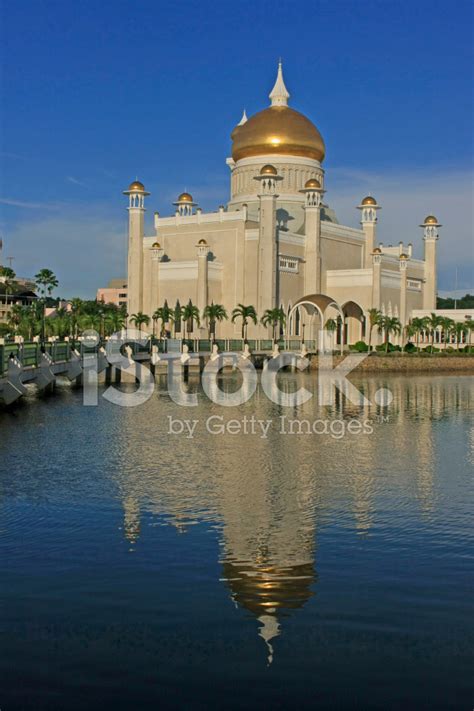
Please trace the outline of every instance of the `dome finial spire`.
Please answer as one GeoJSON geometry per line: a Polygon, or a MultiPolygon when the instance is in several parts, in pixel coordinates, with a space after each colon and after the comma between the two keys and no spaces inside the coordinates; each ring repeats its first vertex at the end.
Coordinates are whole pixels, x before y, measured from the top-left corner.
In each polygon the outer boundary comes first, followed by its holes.
{"type": "Polygon", "coordinates": [[[243,125],[247,122],[248,118],[247,117],[245,108],[244,108],[242,117],[240,121],[237,125],[239,126],[243,125]]]}
{"type": "Polygon", "coordinates": [[[287,106],[290,95],[286,88],[283,77],[282,70],[282,63],[280,58],[278,65],[277,79],[273,88],[269,96],[272,106],[287,106]]]}

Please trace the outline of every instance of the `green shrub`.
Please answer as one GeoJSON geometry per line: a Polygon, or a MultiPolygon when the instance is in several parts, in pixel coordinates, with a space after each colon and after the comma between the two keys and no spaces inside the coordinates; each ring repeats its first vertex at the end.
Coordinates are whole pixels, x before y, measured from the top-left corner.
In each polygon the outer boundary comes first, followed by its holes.
{"type": "Polygon", "coordinates": [[[349,348],[357,352],[367,352],[368,350],[368,345],[363,341],[359,340],[349,348]]]}
{"type": "Polygon", "coordinates": [[[422,349],[427,353],[436,353],[440,352],[440,349],[434,346],[430,345],[422,349]]]}
{"type": "Polygon", "coordinates": [[[410,342],[409,342],[405,345],[403,350],[408,353],[412,353],[417,351],[416,345],[414,343],[410,342]]]}

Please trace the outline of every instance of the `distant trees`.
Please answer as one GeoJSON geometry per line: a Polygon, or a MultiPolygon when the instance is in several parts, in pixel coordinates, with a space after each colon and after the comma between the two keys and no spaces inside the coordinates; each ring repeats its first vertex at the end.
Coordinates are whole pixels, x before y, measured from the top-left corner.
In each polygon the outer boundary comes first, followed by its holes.
{"type": "Polygon", "coordinates": [[[264,313],[261,319],[262,326],[272,326],[272,336],[274,343],[277,339],[276,336],[277,332],[277,328],[284,328],[286,321],[286,316],[284,311],[281,307],[279,308],[267,309],[264,313]]]}

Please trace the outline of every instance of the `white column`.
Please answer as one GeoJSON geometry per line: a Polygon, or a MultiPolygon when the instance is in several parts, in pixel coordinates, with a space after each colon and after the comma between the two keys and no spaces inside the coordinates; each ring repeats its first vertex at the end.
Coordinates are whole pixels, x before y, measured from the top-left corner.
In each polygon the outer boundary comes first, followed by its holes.
{"type": "Polygon", "coordinates": [[[199,309],[201,316],[203,311],[208,304],[208,259],[209,247],[204,240],[197,245],[198,255],[198,269],[197,292],[197,306],[199,309]]]}

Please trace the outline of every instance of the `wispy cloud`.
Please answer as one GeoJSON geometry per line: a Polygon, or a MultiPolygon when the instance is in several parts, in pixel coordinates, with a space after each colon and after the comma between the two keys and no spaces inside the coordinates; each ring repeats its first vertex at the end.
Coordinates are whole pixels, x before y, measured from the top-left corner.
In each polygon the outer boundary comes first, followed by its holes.
{"type": "Polygon", "coordinates": [[[66,180],[71,183],[82,187],[88,187],[85,183],[79,180],[73,176],[67,176],[66,180]]]}
{"type": "Polygon", "coordinates": [[[0,197],[0,204],[8,205],[10,206],[28,209],[37,209],[54,210],[58,210],[62,208],[61,204],[57,203],[38,202],[30,201],[26,201],[18,200],[10,198],[4,198],[0,197]]]}

